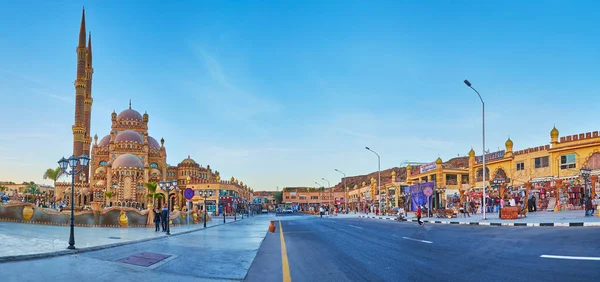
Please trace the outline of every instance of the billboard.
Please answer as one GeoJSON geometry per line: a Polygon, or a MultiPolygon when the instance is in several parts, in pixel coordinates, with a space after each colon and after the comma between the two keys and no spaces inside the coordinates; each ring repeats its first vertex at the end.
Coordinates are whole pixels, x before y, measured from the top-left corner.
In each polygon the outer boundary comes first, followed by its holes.
{"type": "MultiPolygon", "coordinates": [[[[505,152],[505,150],[495,152],[486,154],[486,162],[504,158],[505,152]]],[[[476,161],[477,163],[481,163],[483,159],[482,160],[482,156],[476,156],[476,161]]]]}
{"type": "Polygon", "coordinates": [[[435,185],[435,182],[431,181],[432,182],[428,182],[420,183],[407,187],[407,190],[409,190],[411,197],[412,205],[411,209],[412,211],[416,211],[418,206],[426,206],[428,202],[428,197],[429,199],[429,203],[431,203],[431,196],[429,197],[425,196],[423,192],[424,188],[429,187],[433,189],[434,189],[435,185]]]}
{"type": "Polygon", "coordinates": [[[437,164],[434,162],[431,163],[423,165],[421,165],[419,169],[420,173],[423,173],[435,170],[437,168],[437,164]]]}

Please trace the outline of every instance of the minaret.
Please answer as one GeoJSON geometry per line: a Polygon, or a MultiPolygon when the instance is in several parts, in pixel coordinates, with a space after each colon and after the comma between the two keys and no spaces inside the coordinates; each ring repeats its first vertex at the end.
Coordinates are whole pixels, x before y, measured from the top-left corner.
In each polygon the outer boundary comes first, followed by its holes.
{"type": "Polygon", "coordinates": [[[83,152],[84,147],[83,146],[86,132],[84,116],[84,107],[86,83],[85,71],[86,63],[86,38],[85,15],[85,10],[83,10],[79,36],[79,42],[76,50],[77,54],[77,72],[76,79],[74,84],[76,93],[75,106],[75,116],[74,125],[72,126],[72,130],[74,138],[73,153],[76,156],[80,156],[83,152]]]}
{"type": "MultiPolygon", "coordinates": [[[[90,156],[91,136],[91,115],[93,99],[92,96],[92,77],[93,73],[92,60],[92,47],[91,32],[89,35],[87,51],[86,56],[86,60],[85,77],[86,85],[84,97],[84,122],[85,128],[83,148],[82,152],[90,156]]],[[[89,179],[87,170],[83,172],[86,176],[86,179],[89,179]]]]}

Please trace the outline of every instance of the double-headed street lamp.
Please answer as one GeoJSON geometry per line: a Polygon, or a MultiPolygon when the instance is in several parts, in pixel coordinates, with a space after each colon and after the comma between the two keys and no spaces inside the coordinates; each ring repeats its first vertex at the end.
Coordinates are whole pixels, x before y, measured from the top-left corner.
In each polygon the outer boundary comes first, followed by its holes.
{"type": "Polygon", "coordinates": [[[167,193],[167,210],[166,223],[167,225],[166,230],[166,235],[171,235],[170,232],[170,193],[171,189],[177,190],[177,184],[178,184],[177,180],[169,181],[168,179],[166,182],[162,181],[160,181],[159,185],[161,189],[167,193]]]}
{"type": "Polygon", "coordinates": [[[203,225],[206,229],[207,214],[208,210],[207,211],[207,206],[206,201],[208,197],[212,197],[212,190],[205,190],[203,191],[204,203],[204,221],[203,225]]]}
{"type": "Polygon", "coordinates": [[[377,156],[378,160],[378,193],[379,209],[381,213],[382,207],[381,195],[380,190],[381,178],[380,159],[380,155],[374,151],[369,148],[370,147],[366,147],[364,148],[372,152],[377,156]]]}
{"type": "Polygon", "coordinates": [[[346,182],[346,174],[343,172],[337,169],[334,170],[344,175],[344,188],[345,192],[344,205],[344,209],[347,210],[347,194],[348,192],[346,182]]]}
{"type": "Polygon", "coordinates": [[[72,179],[71,184],[71,200],[70,198],[71,206],[70,231],[69,244],[68,249],[75,249],[74,228],[74,220],[75,222],[74,213],[74,187],[75,175],[85,170],[89,163],[90,159],[87,155],[88,154],[84,154],[79,157],[72,155],[69,159],[61,158],[58,162],[59,166],[62,172],[67,175],[71,175],[72,179]],[[78,171],[77,168],[78,164],[80,164],[80,168],[78,171]],[[70,167],[70,171],[66,170],[70,167]]]}
{"type": "Polygon", "coordinates": [[[486,220],[486,186],[486,160],[485,137],[485,104],[480,94],[477,90],[473,88],[471,84],[468,80],[464,80],[464,83],[474,91],[479,97],[482,104],[482,148],[482,161],[483,187],[482,201],[483,203],[483,219],[486,220]]]}

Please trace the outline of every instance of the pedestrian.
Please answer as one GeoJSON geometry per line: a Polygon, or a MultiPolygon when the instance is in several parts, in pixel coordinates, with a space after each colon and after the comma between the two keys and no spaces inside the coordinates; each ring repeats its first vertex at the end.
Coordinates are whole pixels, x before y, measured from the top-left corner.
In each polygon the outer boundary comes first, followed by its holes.
{"type": "Polygon", "coordinates": [[[464,207],[460,207],[461,212],[463,212],[463,213],[464,218],[468,217],[466,216],[470,217],[469,210],[468,212],[469,208],[469,204],[470,203],[466,202],[464,203],[464,207]]]}
{"type": "Polygon", "coordinates": [[[161,212],[161,218],[162,228],[162,232],[166,232],[167,230],[168,225],[168,220],[167,215],[168,209],[166,205],[164,204],[163,203],[163,208],[161,212]]]}
{"type": "Polygon", "coordinates": [[[417,221],[420,226],[421,226],[425,223],[422,221],[421,222],[421,217],[422,215],[421,210],[421,206],[418,206],[416,216],[417,214],[417,221]]]}
{"type": "Polygon", "coordinates": [[[160,231],[159,227],[161,220],[161,214],[158,208],[157,207],[153,209],[154,217],[153,221],[155,225],[155,232],[156,232],[160,231]]]}
{"type": "Polygon", "coordinates": [[[322,205],[319,209],[320,217],[322,218],[324,213],[324,209],[322,205]]]}

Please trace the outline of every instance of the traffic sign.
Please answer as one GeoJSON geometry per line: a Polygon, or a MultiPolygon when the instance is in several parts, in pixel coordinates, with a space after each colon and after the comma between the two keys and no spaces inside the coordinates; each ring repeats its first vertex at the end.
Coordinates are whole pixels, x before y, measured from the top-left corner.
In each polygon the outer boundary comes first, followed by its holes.
{"type": "Polygon", "coordinates": [[[424,195],[427,197],[432,196],[433,192],[433,189],[430,187],[425,187],[423,190],[424,195]]]}
{"type": "Polygon", "coordinates": [[[194,191],[190,188],[186,188],[184,191],[184,195],[187,200],[191,200],[192,199],[194,195],[194,191]]]}

